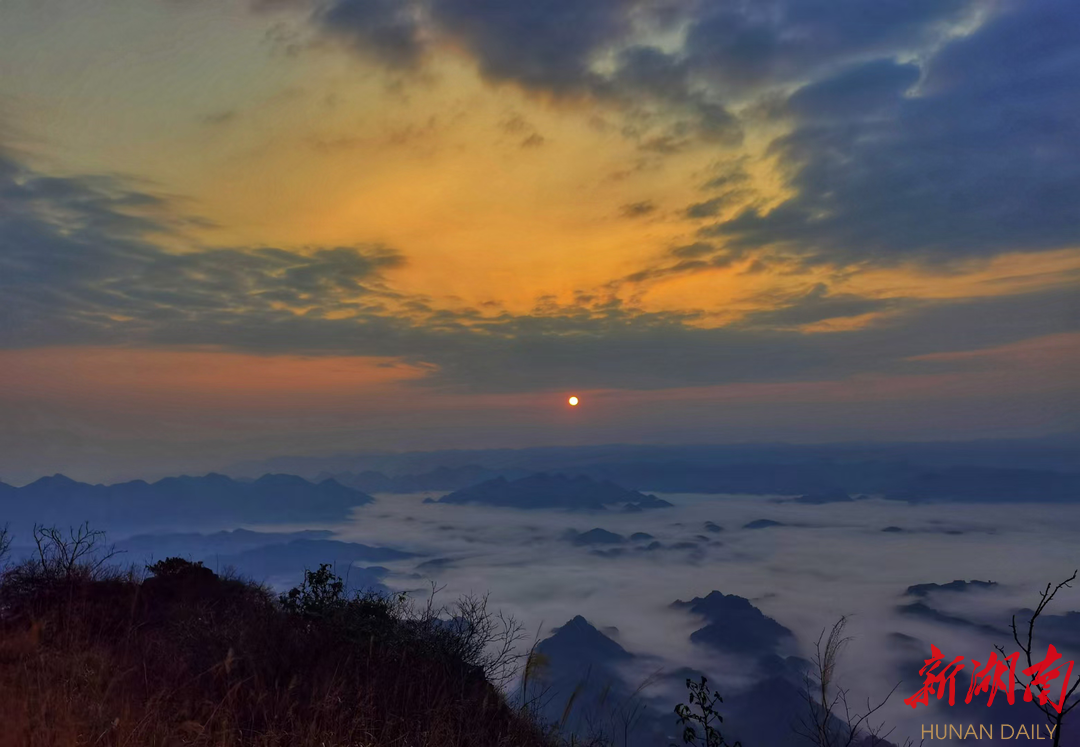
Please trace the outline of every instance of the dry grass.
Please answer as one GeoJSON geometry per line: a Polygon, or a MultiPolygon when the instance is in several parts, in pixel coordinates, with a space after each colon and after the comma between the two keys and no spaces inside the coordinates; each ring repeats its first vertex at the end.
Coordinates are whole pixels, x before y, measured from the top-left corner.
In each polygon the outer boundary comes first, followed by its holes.
{"type": "Polygon", "coordinates": [[[31,564],[7,571],[0,587],[0,747],[66,747],[88,745],[135,747],[176,745],[298,747],[398,745],[402,747],[496,746],[547,747],[556,741],[532,719],[509,706],[480,670],[448,652],[445,646],[396,615],[393,604],[347,605],[317,617],[287,610],[264,589],[242,581],[220,578],[203,568],[143,579],[131,574],[51,575],[31,564]]]}

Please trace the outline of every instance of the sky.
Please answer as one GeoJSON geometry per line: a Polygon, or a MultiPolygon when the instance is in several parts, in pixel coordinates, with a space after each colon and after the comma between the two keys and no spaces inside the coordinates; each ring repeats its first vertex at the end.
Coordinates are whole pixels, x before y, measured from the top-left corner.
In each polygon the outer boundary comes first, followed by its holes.
{"type": "Polygon", "coordinates": [[[1043,436],[1080,427],[1080,40],[1080,6],[1069,0],[13,0],[0,2],[0,480],[56,472],[97,479],[208,469],[241,458],[340,451],[623,442],[918,440],[1043,436]]]}

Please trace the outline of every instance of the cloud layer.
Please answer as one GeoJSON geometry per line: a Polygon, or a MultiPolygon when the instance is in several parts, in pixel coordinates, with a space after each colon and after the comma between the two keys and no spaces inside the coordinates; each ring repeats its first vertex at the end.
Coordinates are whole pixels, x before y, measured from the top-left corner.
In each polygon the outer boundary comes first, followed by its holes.
{"type": "Polygon", "coordinates": [[[724,327],[700,326],[696,312],[648,312],[615,302],[543,307],[529,315],[483,314],[475,310],[439,311],[422,299],[396,293],[386,277],[406,265],[406,257],[386,246],[312,247],[297,251],[266,247],[165,249],[164,242],[184,240],[183,227],[189,224],[164,197],[130,189],[116,180],[44,177],[8,159],[2,162],[4,215],[0,220],[1,345],[10,348],[73,345],[213,346],[262,354],[301,353],[396,357],[433,368],[426,382],[480,391],[544,390],[574,385],[586,388],[657,388],[728,383],[827,379],[877,371],[918,371],[927,367],[909,359],[963,349],[989,348],[1077,329],[1075,297],[1069,289],[940,303],[901,298],[886,300],[832,293],[822,283],[724,327]],[[804,325],[891,310],[903,311],[893,320],[843,333],[812,335],[798,330],[804,325]]]}
{"type": "MultiPolygon", "coordinates": [[[[751,249],[774,245],[838,262],[893,262],[911,256],[937,261],[1076,245],[1078,237],[1071,207],[1080,184],[1080,159],[1071,125],[1080,110],[1080,53],[1069,31],[1080,21],[1074,2],[1048,0],[1022,3],[865,1],[736,3],[717,0],[687,3],[640,0],[493,2],[486,0],[435,0],[394,4],[367,0],[334,0],[316,16],[320,28],[392,67],[415,67],[447,45],[468,55],[486,80],[561,99],[614,106],[626,116],[622,131],[656,152],[675,152],[688,137],[734,145],[748,128],[783,122],[788,131],[772,142],[771,151],[789,177],[793,196],[777,207],[747,204],[739,215],[702,228],[700,233],[751,249]]],[[[720,198],[713,197],[686,209],[690,218],[714,216],[720,198]]]]}
{"type": "MultiPolygon", "coordinates": [[[[975,435],[989,422],[1017,424],[1016,435],[1067,428],[1076,410],[1079,152],[1072,132],[1080,111],[1076,5],[1063,0],[803,1],[539,0],[259,0],[240,13],[207,3],[154,4],[125,38],[149,42],[176,28],[198,41],[154,54],[113,42],[112,16],[55,30],[28,51],[39,16],[20,9],[0,37],[0,64],[20,64],[29,82],[0,89],[0,344],[9,423],[6,443],[48,445],[72,408],[53,356],[65,349],[77,369],[95,348],[147,356],[188,354],[193,370],[217,353],[239,380],[272,358],[284,361],[298,401],[334,392],[338,410],[361,422],[355,402],[383,399],[393,381],[418,430],[477,425],[491,444],[503,433],[541,433],[515,409],[570,390],[626,412],[572,432],[553,419],[543,440],[719,438],[841,432],[855,418],[923,432],[975,435]],[[355,397],[332,371],[339,357],[360,361],[355,397]],[[85,60],[113,47],[104,79],[85,60]]],[[[136,419],[105,385],[79,405],[136,419]]],[[[171,398],[212,397],[203,379],[171,398]]],[[[274,402],[264,417],[294,418],[294,410],[274,402]]],[[[238,390],[223,372],[217,402],[238,390]]],[[[57,14],[85,13],[61,2],[57,14]]]]}

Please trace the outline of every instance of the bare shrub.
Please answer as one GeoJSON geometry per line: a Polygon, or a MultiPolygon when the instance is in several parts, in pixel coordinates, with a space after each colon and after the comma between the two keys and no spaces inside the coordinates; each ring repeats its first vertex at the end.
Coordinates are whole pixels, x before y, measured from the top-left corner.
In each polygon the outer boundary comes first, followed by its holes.
{"type": "Polygon", "coordinates": [[[29,566],[47,568],[66,579],[58,586],[47,573],[17,573],[19,584],[8,583],[18,568],[5,572],[0,595],[0,746],[179,744],[214,747],[411,745],[415,747],[554,747],[561,742],[552,731],[511,708],[474,662],[498,661],[498,646],[489,652],[479,643],[506,628],[479,602],[452,608],[463,623],[448,627],[449,618],[427,615],[434,605],[411,608],[397,595],[347,595],[334,591],[336,578],[330,572],[306,577],[306,588],[282,600],[250,583],[222,578],[196,563],[170,558],[150,566],[151,578],[106,573],[103,566],[66,566],[70,554],[53,553],[44,534],[43,551],[29,566]]]}
{"type": "Polygon", "coordinates": [[[110,561],[118,554],[115,547],[106,543],[106,533],[100,530],[91,530],[88,522],[76,527],[69,528],[66,533],[58,527],[33,526],[32,534],[36,547],[36,557],[37,569],[47,578],[68,580],[97,578],[110,561]]]}
{"type": "MultiPolygon", "coordinates": [[[[899,681],[883,699],[874,705],[868,697],[863,707],[853,706],[849,700],[849,690],[838,685],[837,670],[840,655],[852,639],[844,634],[848,619],[842,615],[827,634],[824,629],[815,644],[815,652],[812,662],[815,672],[805,674],[803,695],[807,705],[805,714],[795,731],[817,747],[873,747],[888,745],[887,739],[894,729],[886,729],[884,722],[874,723],[874,716],[889,700],[899,686],[899,681]]],[[[910,738],[904,741],[904,747],[908,747],[914,743],[910,738]]]]}
{"type": "MultiPolygon", "coordinates": [[[[1040,593],[1040,601],[1028,620],[1026,636],[1022,637],[1018,628],[1015,614],[1010,621],[1014,640],[1023,653],[1028,669],[1033,666],[1033,642],[1037,621],[1054,598],[1063,588],[1071,588],[1071,583],[1077,579],[1078,571],[1074,570],[1070,577],[1054,586],[1049,582],[1040,593]]],[[[1033,702],[1044,714],[1051,725],[1056,726],[1053,737],[1053,747],[1059,747],[1063,722],[1066,716],[1080,704],[1080,698],[1073,698],[1080,684],[1080,674],[1072,685],[1065,683],[1066,691],[1062,699],[1060,712],[1042,699],[1043,694],[1050,695],[1042,683],[1038,682],[1034,673],[1024,685],[1032,688],[1038,695],[1033,702]]],[[[1004,647],[997,646],[998,651],[1007,658],[1004,647]]]]}
{"type": "Polygon", "coordinates": [[[433,587],[432,593],[419,619],[420,626],[442,651],[480,669],[485,678],[497,686],[504,687],[518,675],[518,663],[525,657],[517,651],[517,644],[524,639],[524,627],[515,618],[500,611],[493,612],[488,609],[488,596],[464,595],[448,607],[435,607],[433,602],[437,589],[433,587]]]}
{"type": "Polygon", "coordinates": [[[10,551],[13,539],[9,531],[9,527],[6,523],[0,530],[0,568],[2,568],[10,551]]]}

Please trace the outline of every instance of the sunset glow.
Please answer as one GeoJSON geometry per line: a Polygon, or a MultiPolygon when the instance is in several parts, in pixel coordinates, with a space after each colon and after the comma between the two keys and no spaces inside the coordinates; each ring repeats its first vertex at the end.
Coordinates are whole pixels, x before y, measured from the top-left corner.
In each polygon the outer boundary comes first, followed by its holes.
{"type": "Polygon", "coordinates": [[[781,0],[773,12],[720,14],[717,3],[547,3],[525,22],[526,4],[509,3],[497,13],[463,0],[362,4],[354,0],[110,3],[15,0],[4,5],[0,46],[0,99],[0,356],[9,361],[0,412],[11,426],[0,469],[31,473],[89,461],[88,432],[163,454],[187,443],[194,463],[207,467],[246,452],[244,437],[231,440],[235,454],[196,446],[198,427],[155,416],[155,407],[190,402],[185,418],[213,421],[256,440],[266,435],[251,408],[279,423],[310,402],[373,415],[323,437],[343,448],[387,446],[383,417],[396,407],[416,437],[402,447],[442,444],[441,412],[470,412],[455,439],[473,446],[556,441],[564,435],[542,402],[572,386],[639,403],[656,429],[633,423],[641,410],[591,410],[575,437],[594,442],[670,438],[705,432],[722,441],[762,437],[754,423],[791,428],[815,442],[876,437],[882,404],[866,400],[867,380],[920,392],[883,425],[906,439],[1054,433],[1080,411],[1073,368],[1080,241],[1071,195],[1080,159],[1070,128],[1073,84],[1066,74],[1041,96],[1012,102],[1009,92],[1043,85],[1040,70],[1073,70],[1057,40],[1038,46],[1041,59],[1010,66],[999,51],[1013,29],[1068,28],[1067,10],[985,3],[896,4],[865,39],[840,5],[805,23],[781,0]],[[742,403],[756,413],[717,419],[713,392],[804,391],[806,413],[755,398],[742,403]],[[70,436],[55,457],[41,458],[31,444],[56,431],[70,436]],[[1038,368],[1021,365],[1022,351],[1042,338],[1067,341],[1043,350],[1038,368]],[[700,406],[666,411],[663,402],[694,397],[700,406]]]}

